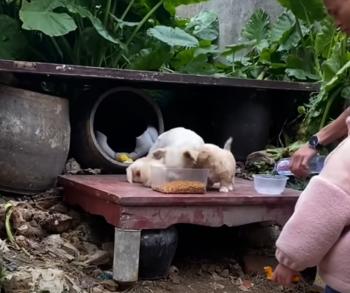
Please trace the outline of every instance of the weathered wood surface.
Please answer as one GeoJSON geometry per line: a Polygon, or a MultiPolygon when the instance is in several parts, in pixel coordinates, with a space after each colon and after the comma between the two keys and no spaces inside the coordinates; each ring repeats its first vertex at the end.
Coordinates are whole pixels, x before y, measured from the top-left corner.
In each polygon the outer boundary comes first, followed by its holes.
{"type": "Polygon", "coordinates": [[[58,183],[64,187],[64,200],[69,204],[79,206],[89,213],[102,216],[111,224],[122,229],[163,229],[175,224],[185,223],[217,227],[225,225],[230,226],[237,226],[251,223],[271,221],[283,224],[291,215],[299,195],[298,191],[287,189],[281,196],[266,196],[257,194],[251,181],[237,179],[235,191],[228,193],[209,192],[203,195],[189,194],[162,194],[136,184],[130,184],[126,181],[124,176],[112,175],[102,175],[98,176],[61,176],[58,183]]]}

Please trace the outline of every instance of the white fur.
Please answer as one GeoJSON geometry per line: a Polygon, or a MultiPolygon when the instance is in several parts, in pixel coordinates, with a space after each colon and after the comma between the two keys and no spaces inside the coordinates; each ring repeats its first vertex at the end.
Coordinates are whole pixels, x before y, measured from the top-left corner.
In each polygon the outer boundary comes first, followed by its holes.
{"type": "Polygon", "coordinates": [[[204,140],[197,134],[193,131],[182,127],[177,127],[165,132],[158,137],[156,141],[153,145],[149,152],[150,157],[154,151],[158,149],[169,148],[167,147],[178,148],[184,148],[188,149],[192,148],[196,148],[204,144],[204,140]]]}
{"type": "Polygon", "coordinates": [[[152,167],[159,167],[164,166],[162,162],[149,157],[145,157],[137,160],[128,167],[126,171],[127,175],[127,179],[129,183],[140,183],[144,185],[145,186],[149,187],[152,185],[151,174],[152,167]]]}
{"type": "MultiPolygon", "coordinates": [[[[219,184],[218,188],[220,192],[228,192],[233,190],[234,186],[236,163],[235,159],[232,153],[229,151],[212,144],[205,144],[198,149],[198,154],[196,162],[196,167],[198,168],[209,169],[209,175],[208,180],[209,186],[213,187],[215,185],[219,184]]],[[[224,145],[228,146],[229,142],[224,145]]]]}
{"type": "Polygon", "coordinates": [[[174,128],[160,135],[155,143],[152,147],[150,151],[148,156],[157,160],[161,161],[166,167],[171,168],[192,168],[195,163],[195,159],[196,159],[194,150],[195,150],[204,144],[204,140],[197,134],[191,130],[181,127],[177,127],[179,128],[174,128]]]}
{"type": "Polygon", "coordinates": [[[193,168],[195,165],[198,153],[197,148],[182,148],[169,147],[156,150],[152,153],[152,158],[161,162],[168,168],[193,168]]]}

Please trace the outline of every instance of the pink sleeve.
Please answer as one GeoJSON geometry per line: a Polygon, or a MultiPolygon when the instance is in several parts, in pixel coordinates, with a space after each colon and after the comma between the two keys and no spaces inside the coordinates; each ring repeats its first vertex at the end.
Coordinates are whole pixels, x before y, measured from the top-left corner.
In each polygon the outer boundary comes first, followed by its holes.
{"type": "Polygon", "coordinates": [[[340,188],[324,179],[319,176],[315,176],[311,180],[309,184],[301,195],[297,203],[294,213],[283,229],[276,243],[277,248],[276,257],[280,263],[296,271],[301,271],[308,267],[312,267],[318,265],[322,259],[333,246],[340,236],[345,226],[349,225],[350,211],[350,196],[340,188]]]}

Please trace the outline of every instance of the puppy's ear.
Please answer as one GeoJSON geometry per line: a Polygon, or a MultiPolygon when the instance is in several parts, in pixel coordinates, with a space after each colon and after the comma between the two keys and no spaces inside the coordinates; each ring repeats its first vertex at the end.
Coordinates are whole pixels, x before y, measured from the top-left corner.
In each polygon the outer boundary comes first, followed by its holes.
{"type": "Polygon", "coordinates": [[[189,161],[193,163],[196,163],[198,156],[199,152],[196,150],[186,150],[183,154],[184,158],[189,161]]]}
{"type": "Polygon", "coordinates": [[[198,155],[198,158],[199,162],[204,162],[208,161],[211,155],[209,152],[205,151],[201,151],[198,155]]]}
{"type": "Polygon", "coordinates": [[[155,150],[152,154],[152,158],[157,159],[155,160],[160,160],[164,158],[166,153],[166,150],[164,149],[157,149],[159,150],[155,150]]]}
{"type": "Polygon", "coordinates": [[[127,180],[129,183],[133,183],[133,171],[130,165],[126,170],[127,178],[127,180]]]}

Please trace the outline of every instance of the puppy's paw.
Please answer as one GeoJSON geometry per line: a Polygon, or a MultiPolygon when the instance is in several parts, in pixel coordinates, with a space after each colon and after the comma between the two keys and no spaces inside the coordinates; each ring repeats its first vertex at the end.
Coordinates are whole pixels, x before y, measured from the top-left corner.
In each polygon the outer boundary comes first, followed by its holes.
{"type": "Polygon", "coordinates": [[[219,190],[220,192],[224,193],[228,193],[229,192],[229,188],[225,186],[221,186],[219,190]]]}
{"type": "Polygon", "coordinates": [[[232,183],[229,187],[229,191],[233,191],[234,189],[234,185],[232,183]]]}

